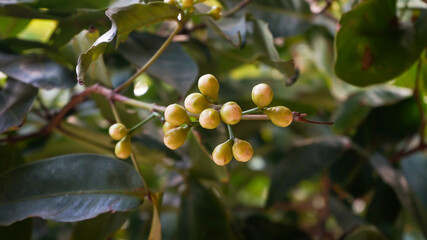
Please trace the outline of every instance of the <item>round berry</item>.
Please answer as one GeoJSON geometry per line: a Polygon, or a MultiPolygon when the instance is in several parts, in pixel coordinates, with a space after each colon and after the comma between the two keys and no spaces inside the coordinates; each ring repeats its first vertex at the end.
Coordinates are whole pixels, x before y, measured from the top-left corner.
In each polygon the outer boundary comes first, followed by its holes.
{"type": "Polygon", "coordinates": [[[221,144],[220,144],[216,147],[215,148],[212,154],[213,159],[216,164],[222,166],[223,166],[229,163],[232,159],[233,155],[232,151],[233,141],[230,139],[225,142],[221,144]]]}
{"type": "Polygon", "coordinates": [[[215,129],[219,125],[221,121],[219,112],[214,109],[210,108],[207,108],[209,109],[205,109],[200,115],[199,118],[199,122],[202,127],[206,129],[215,129]]]}
{"type": "Polygon", "coordinates": [[[234,158],[238,161],[245,162],[249,161],[252,157],[254,152],[252,147],[250,143],[244,140],[243,140],[236,138],[235,137],[234,142],[232,149],[233,154],[234,158]]]}
{"type": "Polygon", "coordinates": [[[185,123],[190,123],[190,120],[188,115],[185,109],[181,106],[177,104],[170,104],[165,110],[164,117],[165,115],[165,120],[172,125],[177,126],[179,126],[185,123]]]}
{"type": "Polygon", "coordinates": [[[242,115],[242,111],[240,107],[237,103],[231,101],[229,102],[228,102],[221,107],[220,113],[222,121],[229,125],[233,125],[237,124],[240,120],[242,115]]]}
{"type": "Polygon", "coordinates": [[[291,110],[286,107],[282,106],[274,106],[276,107],[271,107],[264,110],[264,112],[270,119],[275,125],[282,127],[286,127],[290,125],[293,120],[293,115],[291,110]]]}
{"type": "Polygon", "coordinates": [[[202,112],[205,109],[209,107],[209,102],[205,96],[200,93],[192,93],[185,98],[184,105],[187,110],[192,113],[198,114],[202,112]]]}
{"type": "Polygon", "coordinates": [[[194,3],[194,0],[182,0],[182,9],[187,9],[192,7],[194,3]]]}
{"type": "Polygon", "coordinates": [[[122,139],[115,145],[115,154],[117,158],[123,159],[127,159],[130,155],[132,151],[131,142],[131,141],[130,137],[126,137],[122,139]]]}
{"type": "Polygon", "coordinates": [[[182,146],[185,142],[188,133],[190,128],[188,125],[184,125],[186,126],[181,126],[168,130],[165,134],[163,140],[166,146],[170,149],[174,150],[182,146]]]}
{"type": "Polygon", "coordinates": [[[201,76],[198,81],[198,87],[201,93],[206,96],[211,100],[214,102],[216,101],[218,96],[219,90],[219,83],[215,76],[214,76],[211,74],[206,74],[202,76],[201,76]]]}
{"type": "Polygon", "coordinates": [[[262,108],[270,104],[273,98],[273,91],[270,86],[264,83],[263,83],[256,85],[252,90],[252,99],[254,103],[259,107],[257,108],[262,108]]]}
{"type": "Polygon", "coordinates": [[[222,14],[222,7],[218,5],[213,5],[208,14],[213,18],[216,20],[219,20],[221,18],[222,14]]]}
{"type": "Polygon", "coordinates": [[[164,133],[165,133],[171,129],[178,127],[170,124],[171,123],[166,122],[164,123],[162,128],[164,133]]]}
{"type": "Polygon", "coordinates": [[[111,125],[109,129],[109,134],[112,139],[116,140],[120,140],[127,136],[128,132],[128,129],[121,123],[117,123],[112,125],[111,125]]]}

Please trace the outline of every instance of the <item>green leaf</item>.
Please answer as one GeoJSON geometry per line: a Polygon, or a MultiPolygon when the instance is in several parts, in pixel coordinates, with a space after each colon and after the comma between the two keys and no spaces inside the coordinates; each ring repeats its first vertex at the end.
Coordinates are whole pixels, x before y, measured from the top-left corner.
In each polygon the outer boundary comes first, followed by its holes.
{"type": "Polygon", "coordinates": [[[273,204],[284,200],[288,191],[300,181],[309,177],[325,168],[329,167],[335,160],[337,160],[350,145],[350,143],[348,139],[344,137],[322,137],[318,138],[308,139],[305,142],[292,148],[290,152],[286,154],[286,158],[281,161],[274,169],[266,206],[272,206],[273,204]]]}
{"type": "Polygon", "coordinates": [[[28,111],[30,110],[31,106],[37,95],[38,89],[33,87],[30,85],[22,83],[19,81],[9,78],[7,81],[6,85],[0,92],[0,133],[5,131],[9,128],[21,124],[28,111]]]}
{"type": "Polygon", "coordinates": [[[85,240],[83,239],[92,240],[103,240],[107,239],[112,235],[118,230],[119,230],[128,218],[129,214],[128,212],[124,212],[108,213],[110,212],[101,214],[94,218],[78,222],[76,224],[73,228],[72,237],[71,239],[80,240],[85,240]]]}
{"type": "Polygon", "coordinates": [[[298,70],[295,68],[293,60],[285,61],[281,59],[277,50],[274,44],[273,37],[268,27],[268,24],[262,20],[254,19],[253,22],[255,47],[261,52],[263,56],[259,59],[263,62],[277,69],[284,75],[286,84],[288,86],[292,85],[296,81],[298,77],[298,70]]]}
{"type": "Polygon", "coordinates": [[[44,160],[38,161],[15,168],[0,174],[0,221],[0,225],[7,225],[26,218],[36,216],[55,221],[68,222],[79,221],[91,218],[105,212],[126,211],[139,207],[143,200],[144,186],[141,178],[134,168],[122,161],[105,156],[89,154],[77,154],[60,156],[44,160]]]}
{"type": "Polygon", "coordinates": [[[26,19],[12,18],[8,17],[0,16],[0,22],[2,23],[0,26],[0,39],[10,38],[15,37],[21,31],[29,24],[30,20],[26,19]]]}
{"type": "MultiPolygon", "coordinates": [[[[271,31],[275,37],[281,36],[284,37],[300,34],[306,31],[311,25],[311,21],[310,19],[312,15],[308,5],[306,1],[294,0],[253,0],[245,7],[248,11],[257,18],[269,23],[269,26],[271,31]]],[[[226,2],[230,5],[235,5],[239,3],[239,0],[227,0],[226,2]]]]}
{"type": "Polygon", "coordinates": [[[386,240],[386,239],[378,229],[377,229],[373,226],[363,226],[356,228],[354,231],[344,238],[344,240],[386,240]]]}
{"type": "Polygon", "coordinates": [[[0,71],[4,72],[8,76],[27,84],[33,85],[34,87],[47,89],[58,88],[70,88],[74,86],[76,82],[72,73],[72,72],[55,62],[41,55],[16,55],[0,53],[0,71]]]}
{"type": "Polygon", "coordinates": [[[365,220],[358,216],[354,214],[349,204],[345,204],[343,201],[336,197],[332,195],[330,195],[329,202],[332,215],[336,218],[337,222],[342,229],[346,232],[347,232],[353,229],[358,226],[366,224],[365,220]]]}
{"type": "MultiPolygon", "coordinates": [[[[198,67],[197,65],[178,43],[171,43],[162,55],[148,68],[147,72],[151,75],[168,83],[176,89],[183,97],[192,86],[198,75],[198,67]]],[[[145,33],[135,33],[131,34],[127,41],[124,42],[119,48],[120,53],[129,61],[137,66],[142,67],[161,46],[165,39],[157,36],[145,33]]]]}
{"type": "Polygon", "coordinates": [[[214,32],[223,37],[227,40],[233,45],[241,48],[245,45],[246,41],[246,16],[241,16],[239,17],[235,17],[221,18],[220,20],[216,21],[209,17],[205,17],[205,22],[209,28],[211,28],[214,32]]]}
{"type": "Polygon", "coordinates": [[[210,239],[234,239],[230,226],[230,223],[224,208],[217,196],[212,191],[201,184],[197,179],[190,177],[188,180],[188,189],[183,194],[181,198],[180,212],[178,226],[178,239],[194,240],[203,239],[209,240],[210,239]]]}
{"type": "Polygon", "coordinates": [[[0,238],[3,239],[24,240],[31,240],[32,238],[32,219],[25,219],[27,220],[20,221],[6,227],[2,226],[0,226],[0,238]]]}
{"type": "Polygon", "coordinates": [[[115,37],[117,37],[116,45],[125,40],[131,32],[143,26],[156,22],[167,20],[172,20],[177,18],[179,11],[175,6],[169,4],[158,2],[145,4],[134,4],[123,7],[114,7],[107,10],[106,14],[112,22],[112,26],[110,30],[102,35],[87,51],[80,55],[76,69],[79,82],[84,82],[85,75],[91,62],[104,52],[108,43],[112,42],[115,37]]]}
{"type": "Polygon", "coordinates": [[[343,104],[337,109],[334,115],[334,127],[337,132],[341,133],[352,130],[355,130],[363,120],[367,117],[370,112],[374,107],[378,107],[386,105],[391,105],[411,96],[411,91],[407,89],[403,88],[399,88],[390,86],[381,86],[379,87],[374,87],[358,93],[351,97],[343,104]]]}
{"type": "Polygon", "coordinates": [[[399,23],[395,14],[396,10],[396,0],[368,0],[359,4],[352,10],[344,14],[340,21],[340,29],[337,34],[336,39],[336,48],[337,56],[335,66],[335,72],[339,78],[351,84],[358,86],[365,86],[377,83],[385,82],[399,75],[409,68],[418,58],[423,49],[426,47],[427,35],[427,13],[422,13],[418,19],[413,23],[409,24],[399,23]]]}

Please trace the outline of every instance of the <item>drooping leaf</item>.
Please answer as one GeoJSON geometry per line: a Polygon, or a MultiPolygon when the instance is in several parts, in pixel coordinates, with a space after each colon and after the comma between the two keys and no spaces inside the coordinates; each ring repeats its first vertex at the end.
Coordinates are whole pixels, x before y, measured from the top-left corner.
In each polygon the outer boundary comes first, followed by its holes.
{"type": "Polygon", "coordinates": [[[246,42],[246,16],[241,16],[239,17],[235,17],[223,18],[218,21],[216,21],[209,17],[205,21],[208,26],[215,32],[227,40],[233,45],[240,48],[244,46],[246,42]]]}
{"type": "Polygon", "coordinates": [[[40,55],[16,55],[0,53],[0,71],[13,78],[27,84],[33,85],[34,87],[47,89],[58,88],[69,88],[75,85],[76,82],[72,73],[72,72],[59,64],[40,55]]]}
{"type": "Polygon", "coordinates": [[[103,53],[108,43],[112,42],[115,37],[117,37],[116,45],[125,40],[131,32],[141,27],[155,22],[167,20],[172,20],[176,19],[179,13],[178,9],[173,5],[160,2],[154,2],[156,3],[142,4],[134,4],[122,7],[114,7],[107,10],[106,14],[112,22],[112,26],[110,30],[97,39],[97,40],[87,51],[80,55],[76,69],[79,82],[83,82],[87,70],[88,70],[90,63],[103,53]]]}
{"type": "Polygon", "coordinates": [[[36,216],[46,219],[66,222],[79,221],[92,218],[104,212],[127,211],[138,207],[142,202],[144,190],[142,179],[132,166],[116,159],[99,155],[87,154],[77,154],[59,156],[45,160],[38,161],[15,168],[0,174],[0,225],[7,225],[26,218],[36,216]]]}
{"type": "Polygon", "coordinates": [[[358,86],[365,86],[373,84],[385,82],[401,74],[413,64],[426,46],[427,34],[427,13],[423,12],[415,22],[410,24],[400,23],[396,15],[396,0],[369,0],[359,4],[353,9],[343,15],[340,21],[341,26],[336,37],[336,48],[337,56],[335,66],[335,72],[339,78],[351,84],[358,86]]]}
{"type": "Polygon", "coordinates": [[[129,214],[128,212],[118,212],[112,213],[108,212],[99,215],[95,218],[82,221],[79,222],[74,225],[72,235],[72,239],[77,240],[105,240],[117,231],[125,222],[128,218],[129,214]]]}
{"type": "Polygon", "coordinates": [[[297,80],[298,76],[298,70],[295,68],[293,60],[285,61],[281,59],[277,50],[274,44],[273,37],[268,27],[267,23],[263,21],[258,19],[253,19],[253,31],[255,46],[263,55],[260,59],[263,62],[277,69],[284,75],[285,79],[286,85],[290,86],[297,80]]]}
{"type": "Polygon", "coordinates": [[[224,208],[217,196],[212,191],[201,184],[197,179],[190,177],[188,180],[188,187],[187,191],[183,193],[181,200],[180,211],[178,226],[178,239],[185,239],[189,240],[204,239],[208,240],[212,239],[222,239],[226,240],[231,239],[235,239],[231,232],[230,223],[224,208]]]}
{"type": "Polygon", "coordinates": [[[342,133],[356,128],[368,115],[372,109],[372,108],[386,105],[390,105],[400,101],[408,97],[412,94],[410,90],[404,88],[400,88],[388,86],[383,86],[377,87],[370,88],[362,92],[356,94],[348,99],[344,104],[339,107],[335,113],[334,122],[334,127],[337,132],[342,133]]]}
{"type": "Polygon", "coordinates": [[[329,166],[342,155],[342,153],[351,145],[348,139],[344,137],[320,137],[322,138],[308,139],[300,145],[295,146],[275,168],[273,172],[272,180],[269,191],[267,202],[267,206],[271,206],[277,202],[283,201],[288,191],[300,181],[311,176],[316,173],[329,166]]]}
{"type": "Polygon", "coordinates": [[[30,109],[37,95],[38,89],[32,86],[10,78],[7,81],[6,85],[0,92],[0,133],[4,132],[4,131],[13,126],[21,124],[25,116],[30,109]]]}
{"type": "MultiPolygon", "coordinates": [[[[197,65],[178,43],[172,43],[158,59],[148,68],[147,72],[151,75],[168,83],[174,87],[183,97],[192,86],[198,75],[198,67],[197,65]]],[[[143,33],[133,33],[119,48],[119,50],[126,59],[140,67],[142,67],[160,47],[164,41],[164,39],[154,35],[143,33]]]]}
{"type": "Polygon", "coordinates": [[[344,238],[344,240],[386,240],[386,239],[380,231],[373,226],[362,226],[357,228],[344,238]]]}
{"type": "Polygon", "coordinates": [[[161,225],[159,213],[159,209],[161,194],[153,194],[151,195],[151,199],[153,206],[153,213],[152,220],[149,237],[147,238],[150,240],[161,240],[162,238],[161,229],[161,225]]]}

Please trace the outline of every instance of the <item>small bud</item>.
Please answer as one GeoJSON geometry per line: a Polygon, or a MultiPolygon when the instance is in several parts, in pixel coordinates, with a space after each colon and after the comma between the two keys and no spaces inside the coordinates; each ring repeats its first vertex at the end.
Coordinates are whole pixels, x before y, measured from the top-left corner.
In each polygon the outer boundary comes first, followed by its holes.
{"type": "Polygon", "coordinates": [[[209,98],[214,102],[217,101],[219,90],[219,83],[217,79],[211,74],[206,74],[202,76],[201,76],[198,81],[198,87],[201,93],[209,98]]]}
{"type": "Polygon", "coordinates": [[[221,120],[219,112],[214,109],[210,108],[207,108],[209,109],[205,109],[200,115],[199,118],[199,122],[202,127],[206,129],[215,129],[220,124],[221,120]]]}
{"type": "Polygon", "coordinates": [[[240,120],[242,115],[242,111],[240,107],[237,103],[231,101],[229,102],[228,102],[221,107],[220,113],[222,121],[229,125],[233,125],[237,124],[240,120]]]}
{"type": "Polygon", "coordinates": [[[221,144],[220,144],[216,147],[215,148],[212,154],[213,159],[216,164],[222,166],[223,166],[229,163],[232,159],[233,155],[232,151],[233,141],[230,139],[225,142],[221,144]]]}
{"type": "Polygon", "coordinates": [[[221,18],[222,14],[222,7],[218,5],[213,5],[208,14],[213,18],[216,20],[219,20],[221,18]]]}
{"type": "Polygon", "coordinates": [[[115,154],[117,158],[123,159],[127,159],[130,155],[132,151],[131,142],[131,141],[130,137],[126,137],[121,140],[115,145],[115,154]]]}
{"type": "Polygon", "coordinates": [[[274,106],[276,107],[271,107],[264,110],[264,112],[270,119],[274,124],[280,127],[286,127],[290,125],[293,120],[293,115],[291,110],[286,107],[282,106],[274,106]]]}
{"type": "Polygon", "coordinates": [[[171,129],[178,127],[170,124],[171,123],[166,122],[164,123],[162,128],[164,133],[165,133],[171,129]]]}
{"type": "Polygon", "coordinates": [[[254,152],[252,147],[250,143],[244,140],[243,140],[236,138],[235,137],[234,142],[232,149],[233,154],[234,158],[238,161],[245,162],[249,161],[252,157],[254,152]]]}
{"type": "Polygon", "coordinates": [[[166,146],[170,149],[174,150],[182,146],[185,142],[188,133],[190,128],[187,124],[186,126],[181,126],[171,129],[165,133],[163,140],[166,146]]]}
{"type": "Polygon", "coordinates": [[[186,111],[183,107],[177,104],[170,104],[165,110],[164,117],[165,115],[165,120],[172,125],[177,126],[179,126],[185,123],[190,123],[190,120],[186,111]]]}
{"type": "Polygon", "coordinates": [[[111,125],[109,129],[109,134],[112,139],[116,140],[120,140],[127,136],[128,132],[128,129],[121,123],[117,123],[112,125],[111,125]]]}
{"type": "Polygon", "coordinates": [[[205,109],[209,107],[209,102],[205,96],[200,93],[192,93],[185,98],[184,105],[187,110],[192,113],[198,114],[202,112],[205,109]]]}
{"type": "Polygon", "coordinates": [[[257,105],[258,108],[262,108],[269,105],[271,102],[273,98],[273,91],[270,86],[264,83],[263,83],[256,85],[252,90],[252,98],[253,102],[257,105]]]}

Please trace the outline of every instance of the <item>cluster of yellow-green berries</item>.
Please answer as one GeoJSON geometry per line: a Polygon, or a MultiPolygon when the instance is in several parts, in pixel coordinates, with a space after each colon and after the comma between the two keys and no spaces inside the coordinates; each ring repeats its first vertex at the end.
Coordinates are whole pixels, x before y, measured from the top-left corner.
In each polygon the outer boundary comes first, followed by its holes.
{"type": "MultiPolygon", "coordinates": [[[[164,0],[165,3],[174,5],[184,10],[188,10],[189,12],[193,12],[194,10],[194,4],[203,2],[206,0],[164,0]]],[[[213,5],[207,14],[208,15],[216,20],[220,19],[222,14],[222,7],[219,5],[213,5]]]]}
{"type": "Polygon", "coordinates": [[[130,155],[132,151],[131,142],[131,138],[128,134],[129,130],[121,123],[116,123],[109,127],[109,134],[111,138],[117,141],[118,141],[115,146],[115,154],[118,158],[123,159],[127,159],[130,155]]]}

